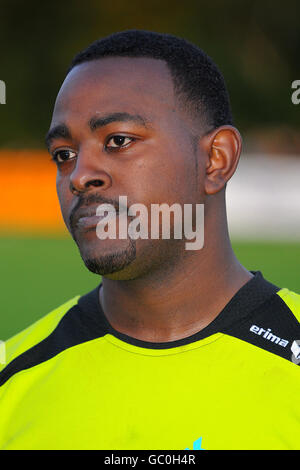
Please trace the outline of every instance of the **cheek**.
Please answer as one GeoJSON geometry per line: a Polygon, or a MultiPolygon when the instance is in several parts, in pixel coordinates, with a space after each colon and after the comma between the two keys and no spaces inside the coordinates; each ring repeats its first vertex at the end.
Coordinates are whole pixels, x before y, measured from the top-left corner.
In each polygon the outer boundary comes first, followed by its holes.
{"type": "Polygon", "coordinates": [[[196,181],[196,176],[194,160],[188,153],[184,154],[179,152],[177,148],[167,153],[161,152],[153,157],[144,165],[139,168],[137,168],[134,187],[136,196],[140,196],[141,201],[144,197],[154,203],[161,203],[165,202],[171,204],[175,202],[183,203],[188,202],[193,198],[196,181]]]}
{"type": "Polygon", "coordinates": [[[69,185],[66,178],[64,178],[59,175],[57,175],[56,182],[56,186],[57,194],[61,210],[62,215],[65,223],[68,227],[68,216],[70,204],[71,204],[72,194],[69,189],[69,185]]]}

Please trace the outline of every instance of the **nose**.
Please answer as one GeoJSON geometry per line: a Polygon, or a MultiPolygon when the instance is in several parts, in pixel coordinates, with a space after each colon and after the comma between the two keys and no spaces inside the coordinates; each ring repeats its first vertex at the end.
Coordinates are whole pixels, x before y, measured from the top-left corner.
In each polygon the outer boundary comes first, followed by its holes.
{"type": "Polygon", "coordinates": [[[70,189],[73,194],[78,194],[97,187],[101,187],[102,191],[108,189],[112,184],[112,179],[108,172],[103,167],[101,155],[97,152],[83,148],[78,154],[76,161],[76,165],[70,176],[70,189]]]}

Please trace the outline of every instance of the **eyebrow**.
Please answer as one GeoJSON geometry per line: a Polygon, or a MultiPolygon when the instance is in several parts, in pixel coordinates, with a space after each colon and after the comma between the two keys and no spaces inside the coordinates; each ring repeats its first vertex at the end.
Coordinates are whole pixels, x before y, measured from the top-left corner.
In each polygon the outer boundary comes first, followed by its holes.
{"type": "Polygon", "coordinates": [[[45,138],[45,143],[47,148],[49,149],[50,145],[51,144],[53,140],[60,138],[71,139],[71,134],[69,128],[64,124],[59,124],[48,131],[45,138]]]}
{"type": "Polygon", "coordinates": [[[138,114],[130,114],[125,112],[123,113],[114,113],[101,117],[96,117],[96,116],[90,119],[89,124],[91,130],[93,131],[100,127],[103,127],[113,122],[126,122],[131,121],[143,126],[143,127],[147,127],[147,125],[146,121],[143,117],[138,114]]]}
{"type": "MultiPolygon", "coordinates": [[[[122,113],[118,112],[119,113],[113,113],[100,117],[95,116],[90,119],[88,123],[91,131],[95,131],[97,129],[105,126],[113,122],[133,122],[146,128],[149,121],[142,117],[141,115],[137,114],[122,113]]],[[[48,131],[45,138],[45,143],[48,150],[53,140],[60,138],[71,139],[71,133],[68,127],[64,124],[59,124],[48,131]]]]}

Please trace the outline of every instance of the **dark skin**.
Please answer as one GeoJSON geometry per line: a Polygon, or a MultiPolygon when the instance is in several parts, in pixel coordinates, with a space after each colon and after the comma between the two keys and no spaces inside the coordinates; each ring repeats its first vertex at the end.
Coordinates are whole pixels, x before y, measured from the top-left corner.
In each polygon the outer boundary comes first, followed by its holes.
{"type": "Polygon", "coordinates": [[[209,128],[204,119],[195,119],[174,93],[173,81],[167,66],[163,61],[147,58],[124,58],[116,57],[96,60],[76,66],[67,76],[57,98],[50,128],[49,151],[57,160],[57,190],[64,220],[79,248],[82,258],[90,269],[92,259],[94,272],[102,274],[102,287],[99,294],[103,310],[110,324],[118,331],[141,340],[155,342],[167,342],[187,337],[207,326],[221,311],[234,295],[253,275],[238,262],[233,252],[228,233],[225,203],[225,185],[235,171],[241,151],[241,136],[233,126],[223,126],[216,129],[209,128]],[[120,195],[127,195],[129,205],[140,202],[150,209],[150,204],[205,203],[205,241],[202,250],[190,251],[185,249],[185,240],[98,240],[92,217],[84,227],[77,223],[79,216],[105,202],[117,203],[120,195]]]}

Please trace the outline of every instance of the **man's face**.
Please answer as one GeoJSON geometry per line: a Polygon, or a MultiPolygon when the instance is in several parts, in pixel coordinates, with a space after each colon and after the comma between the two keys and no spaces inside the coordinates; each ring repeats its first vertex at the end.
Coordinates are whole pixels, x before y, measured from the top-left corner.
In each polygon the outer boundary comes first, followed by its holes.
{"type": "MultiPolygon", "coordinates": [[[[191,118],[180,108],[174,92],[173,83],[168,67],[163,61],[147,58],[131,58],[118,57],[95,60],[76,66],[67,76],[57,97],[50,129],[49,150],[57,159],[57,189],[63,217],[67,227],[77,244],[83,259],[89,269],[112,279],[135,279],[164,264],[171,266],[184,252],[184,240],[119,239],[99,239],[96,233],[96,208],[103,203],[111,203],[118,210],[119,196],[127,196],[127,206],[137,203],[147,206],[149,214],[151,204],[193,204],[203,202],[203,195],[198,172],[202,171],[201,164],[197,171],[195,141],[191,134],[191,118]]],[[[118,215],[116,222],[118,234],[118,215]]]]}

